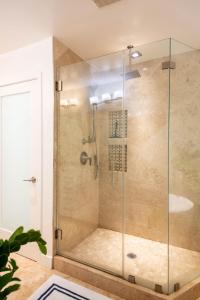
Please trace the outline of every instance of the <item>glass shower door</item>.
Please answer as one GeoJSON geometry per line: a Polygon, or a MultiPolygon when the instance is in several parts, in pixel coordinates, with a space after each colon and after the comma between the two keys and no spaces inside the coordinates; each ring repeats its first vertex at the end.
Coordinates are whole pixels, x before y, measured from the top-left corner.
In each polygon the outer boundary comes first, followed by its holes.
{"type": "Polygon", "coordinates": [[[126,279],[161,293],[168,293],[168,122],[169,100],[169,89],[170,39],[157,42],[137,47],[127,52],[125,68],[125,88],[124,109],[127,110],[128,119],[127,142],[128,147],[127,156],[127,171],[124,175],[125,179],[125,219],[124,252],[124,275],[126,279]]]}
{"type": "Polygon", "coordinates": [[[200,210],[200,152],[199,148],[200,142],[199,130],[200,110],[200,106],[199,102],[200,96],[199,82],[200,74],[200,64],[199,66],[200,55],[199,50],[192,49],[191,47],[172,39],[171,44],[171,58],[175,68],[171,72],[171,98],[170,121],[170,153],[169,151],[170,162],[169,175],[170,173],[169,198],[169,240],[170,244],[169,251],[169,263],[170,293],[180,288],[200,275],[200,224],[199,220],[200,210]]]}
{"type": "Polygon", "coordinates": [[[122,276],[123,244],[123,176],[122,160],[123,150],[122,128],[123,108],[123,52],[62,67],[58,71],[58,79],[62,81],[63,90],[59,93],[58,108],[57,167],[57,228],[62,231],[62,239],[58,239],[57,253],[94,267],[122,276]]]}

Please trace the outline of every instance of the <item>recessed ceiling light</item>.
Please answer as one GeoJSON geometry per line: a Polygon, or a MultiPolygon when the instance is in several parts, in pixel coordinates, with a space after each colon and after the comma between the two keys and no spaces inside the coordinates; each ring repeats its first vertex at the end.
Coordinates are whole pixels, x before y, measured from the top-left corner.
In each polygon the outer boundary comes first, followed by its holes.
{"type": "Polygon", "coordinates": [[[116,2],[120,1],[122,0],[92,0],[99,8],[112,4],[116,2]]]}
{"type": "Polygon", "coordinates": [[[138,51],[134,51],[131,53],[131,57],[134,59],[138,58],[142,56],[142,53],[138,51]]]}

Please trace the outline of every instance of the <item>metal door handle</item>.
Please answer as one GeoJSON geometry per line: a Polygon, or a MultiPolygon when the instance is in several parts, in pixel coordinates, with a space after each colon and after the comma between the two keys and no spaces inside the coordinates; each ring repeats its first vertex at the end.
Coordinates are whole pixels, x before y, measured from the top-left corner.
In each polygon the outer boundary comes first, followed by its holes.
{"type": "Polygon", "coordinates": [[[22,180],[25,181],[35,183],[36,182],[36,178],[34,177],[29,178],[31,179],[26,179],[22,180]]]}

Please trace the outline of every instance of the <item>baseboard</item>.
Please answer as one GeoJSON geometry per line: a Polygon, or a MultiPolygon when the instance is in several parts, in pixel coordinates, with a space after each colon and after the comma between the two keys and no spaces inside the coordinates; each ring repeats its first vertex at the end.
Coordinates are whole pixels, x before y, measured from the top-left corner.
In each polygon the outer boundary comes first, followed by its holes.
{"type": "Polygon", "coordinates": [[[41,265],[50,269],[54,268],[53,267],[53,257],[48,255],[43,255],[41,254],[38,261],[41,265]]]}

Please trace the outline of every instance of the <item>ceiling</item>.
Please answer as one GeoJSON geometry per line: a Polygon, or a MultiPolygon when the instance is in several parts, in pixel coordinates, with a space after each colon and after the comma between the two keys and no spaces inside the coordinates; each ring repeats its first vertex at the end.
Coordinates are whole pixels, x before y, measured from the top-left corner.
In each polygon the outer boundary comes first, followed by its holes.
{"type": "Polygon", "coordinates": [[[98,8],[92,0],[0,0],[0,53],[4,53],[27,45],[42,39],[50,35],[54,35],[79,55],[84,58],[89,58],[105,54],[123,49],[129,44],[138,45],[169,37],[180,40],[196,48],[200,48],[200,0],[122,0],[101,8],[98,8]]]}

